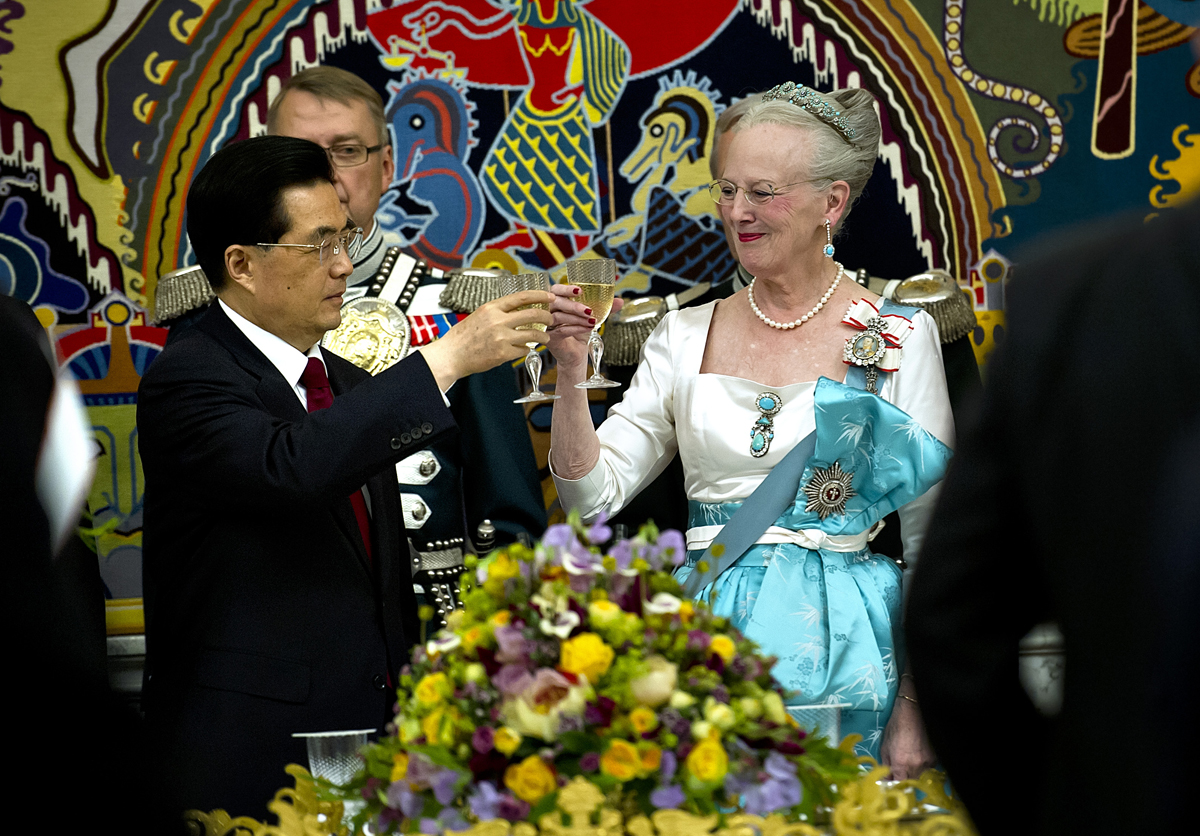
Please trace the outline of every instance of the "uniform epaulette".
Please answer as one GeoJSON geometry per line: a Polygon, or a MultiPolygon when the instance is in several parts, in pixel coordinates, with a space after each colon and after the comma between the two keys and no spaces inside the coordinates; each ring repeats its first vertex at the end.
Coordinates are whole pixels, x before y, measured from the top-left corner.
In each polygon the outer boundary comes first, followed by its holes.
{"type": "Polygon", "coordinates": [[[477,268],[456,268],[445,272],[446,287],[439,296],[439,303],[444,307],[455,312],[468,314],[473,312],[482,305],[504,295],[503,280],[509,273],[505,271],[477,268]]]}
{"type": "Polygon", "coordinates": [[[612,366],[632,366],[639,362],[642,347],[654,329],[671,308],[667,300],[661,297],[652,296],[626,300],[622,309],[611,316],[604,329],[604,360],[612,366]]]}
{"type": "Polygon", "coordinates": [[[159,278],[155,291],[153,320],[160,325],[176,319],[190,312],[207,306],[216,298],[215,294],[202,269],[198,266],[190,266],[167,273],[159,278]]]}
{"type": "Polygon", "coordinates": [[[967,294],[960,288],[952,276],[944,270],[934,269],[902,280],[890,287],[886,296],[899,304],[915,307],[926,311],[933,317],[938,327],[940,339],[943,344],[952,342],[971,332],[977,324],[976,316],[967,294]]]}

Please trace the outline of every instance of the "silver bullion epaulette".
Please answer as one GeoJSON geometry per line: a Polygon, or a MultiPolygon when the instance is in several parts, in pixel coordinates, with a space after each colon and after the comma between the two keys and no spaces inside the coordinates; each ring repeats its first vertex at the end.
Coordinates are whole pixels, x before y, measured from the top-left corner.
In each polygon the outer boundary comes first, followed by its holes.
{"type": "Polygon", "coordinates": [[[175,270],[160,277],[156,285],[153,318],[160,325],[176,319],[192,311],[209,305],[216,297],[210,284],[202,269],[197,265],[175,270]]]}
{"type": "Polygon", "coordinates": [[[897,303],[925,310],[933,317],[938,327],[941,344],[948,344],[971,332],[977,323],[976,316],[968,297],[946,270],[935,269],[900,280],[887,280],[868,276],[864,270],[859,270],[856,276],[857,282],[876,293],[897,303]]]}
{"type": "Polygon", "coordinates": [[[511,275],[508,271],[479,268],[455,268],[445,272],[446,287],[439,296],[439,303],[444,307],[455,312],[470,314],[482,305],[504,295],[503,280],[506,276],[511,275]]]}
{"type": "Polygon", "coordinates": [[[622,309],[611,316],[604,329],[604,358],[608,364],[616,366],[630,366],[639,363],[642,348],[649,336],[668,311],[677,310],[703,295],[712,287],[711,282],[700,282],[677,294],[671,294],[665,298],[655,296],[624,300],[622,309]]]}

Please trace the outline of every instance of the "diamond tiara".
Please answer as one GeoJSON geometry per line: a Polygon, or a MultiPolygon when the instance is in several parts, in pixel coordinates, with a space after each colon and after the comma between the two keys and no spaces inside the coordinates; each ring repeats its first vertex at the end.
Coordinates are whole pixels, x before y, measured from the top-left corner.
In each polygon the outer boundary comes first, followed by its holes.
{"type": "Polygon", "coordinates": [[[809,87],[789,81],[775,87],[763,94],[762,102],[778,100],[788,101],[797,106],[808,111],[843,135],[848,140],[852,140],[857,133],[841,113],[809,87]]]}

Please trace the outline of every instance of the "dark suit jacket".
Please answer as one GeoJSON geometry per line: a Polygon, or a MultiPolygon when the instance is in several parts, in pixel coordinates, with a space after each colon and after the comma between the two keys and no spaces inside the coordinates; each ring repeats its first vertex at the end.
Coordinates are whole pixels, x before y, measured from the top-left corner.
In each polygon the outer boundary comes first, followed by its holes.
{"type": "MultiPolygon", "coordinates": [[[[1146,744],[1162,720],[1148,715],[1149,660],[1172,642],[1195,642],[1197,637],[1156,634],[1157,607],[1147,576],[1160,530],[1171,456],[1200,412],[1200,388],[1195,385],[1195,360],[1200,329],[1200,205],[1192,204],[1144,225],[1141,220],[1105,228],[1024,263],[1008,292],[1007,337],[989,365],[980,413],[966,424],[918,565],[907,614],[908,641],[919,698],[932,743],[984,835],[1022,832],[1075,833],[1157,832],[1152,822],[1159,811],[1155,775],[1183,765],[1194,752],[1178,751],[1179,762],[1147,759],[1146,744]],[[1031,627],[1044,620],[1057,620],[1066,639],[1064,706],[1055,721],[1040,717],[1018,683],[1018,641],[1031,627]]],[[[1186,694],[1179,693],[1176,721],[1187,724],[1186,694]]]]}
{"type": "Polygon", "coordinates": [[[455,426],[424,360],[417,354],[374,378],[338,357],[324,353],[335,400],[331,408],[309,415],[289,384],[216,305],[157,358],[141,381],[138,406],[139,445],[145,473],[144,592],[147,629],[146,715],[172,802],[184,808],[221,808],[262,818],[273,791],[291,781],[281,770],[287,762],[307,763],[304,744],[289,737],[294,732],[382,727],[395,699],[390,687],[418,631],[394,462],[453,432],[455,426]],[[375,560],[368,561],[347,496],[365,483],[370,493],[375,560]]]}

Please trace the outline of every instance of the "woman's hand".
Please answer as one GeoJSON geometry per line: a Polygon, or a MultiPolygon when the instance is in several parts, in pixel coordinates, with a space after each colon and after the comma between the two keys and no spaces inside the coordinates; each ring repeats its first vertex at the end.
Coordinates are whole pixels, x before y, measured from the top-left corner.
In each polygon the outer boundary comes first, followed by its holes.
{"type": "Polygon", "coordinates": [[[881,761],[892,768],[891,779],[896,780],[916,779],[926,770],[932,768],[936,762],[936,756],[927,738],[922,718],[914,696],[910,693],[905,695],[913,699],[897,696],[891,717],[884,731],[880,749],[881,761]]]}
{"type": "MultiPolygon", "coordinates": [[[[560,375],[566,370],[585,369],[588,361],[587,340],[596,323],[591,311],[579,299],[581,291],[577,286],[566,284],[557,284],[550,286],[554,299],[550,306],[550,311],[553,317],[553,325],[547,332],[549,349],[558,363],[560,375]]],[[[624,301],[618,298],[613,301],[612,313],[618,312],[624,301]]]]}

